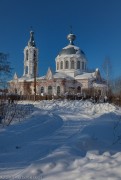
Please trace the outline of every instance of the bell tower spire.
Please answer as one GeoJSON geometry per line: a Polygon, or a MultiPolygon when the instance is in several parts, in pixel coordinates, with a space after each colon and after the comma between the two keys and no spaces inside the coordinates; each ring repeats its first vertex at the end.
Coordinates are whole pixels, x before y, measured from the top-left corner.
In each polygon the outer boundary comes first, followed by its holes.
{"type": "Polygon", "coordinates": [[[34,32],[32,31],[30,31],[30,38],[28,42],[28,46],[31,46],[36,47],[36,45],[34,39],[34,32]]]}
{"type": "Polygon", "coordinates": [[[32,31],[30,31],[30,38],[28,42],[28,45],[25,47],[24,52],[24,71],[23,76],[29,78],[33,78],[34,76],[34,70],[36,64],[36,72],[38,75],[37,69],[38,71],[38,48],[37,50],[34,38],[34,32],[32,31]]]}

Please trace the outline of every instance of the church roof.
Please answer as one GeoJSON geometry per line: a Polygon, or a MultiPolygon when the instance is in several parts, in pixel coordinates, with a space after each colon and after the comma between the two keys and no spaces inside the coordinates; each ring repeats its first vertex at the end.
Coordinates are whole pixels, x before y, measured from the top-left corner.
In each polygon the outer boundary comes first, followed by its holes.
{"type": "MultiPolygon", "coordinates": [[[[74,78],[70,76],[69,76],[65,73],[63,73],[57,72],[53,74],[52,78],[55,79],[66,79],[73,80],[74,78]]],[[[47,75],[39,77],[38,76],[37,80],[41,80],[44,79],[42,80],[46,79],[47,75]]]]}
{"type": "Polygon", "coordinates": [[[95,73],[96,72],[90,73],[84,72],[84,73],[76,76],[75,79],[87,79],[94,80],[96,78],[95,73]]]}
{"type": "Polygon", "coordinates": [[[103,83],[99,83],[95,82],[94,84],[93,82],[93,87],[98,88],[107,88],[107,85],[103,83]]]}
{"type": "Polygon", "coordinates": [[[73,45],[69,45],[65,47],[59,52],[59,56],[68,55],[80,55],[80,54],[84,56],[86,54],[78,47],[73,45]]]}
{"type": "Polygon", "coordinates": [[[69,77],[66,73],[62,73],[58,72],[56,73],[52,76],[56,79],[60,79],[58,78],[62,79],[66,79],[73,80],[74,78],[70,76],[69,77]]]}

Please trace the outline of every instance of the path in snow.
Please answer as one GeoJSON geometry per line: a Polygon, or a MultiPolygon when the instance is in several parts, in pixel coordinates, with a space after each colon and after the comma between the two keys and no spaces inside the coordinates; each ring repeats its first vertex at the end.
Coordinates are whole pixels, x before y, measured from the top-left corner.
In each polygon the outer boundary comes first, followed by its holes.
{"type": "Polygon", "coordinates": [[[53,110],[48,110],[50,111],[35,108],[36,110],[30,118],[29,120],[24,121],[17,124],[14,124],[8,127],[5,131],[1,132],[1,136],[0,138],[1,142],[0,151],[0,172],[6,173],[6,168],[11,171],[12,171],[17,168],[24,168],[30,164],[36,161],[44,158],[56,150],[59,149],[68,143],[71,139],[73,137],[86,126],[90,123],[89,121],[89,117],[84,115],[85,116],[79,114],[75,116],[73,112],[72,114],[61,113],[60,115],[53,110]],[[16,146],[21,147],[18,149],[16,149],[16,146]],[[3,139],[1,138],[4,137],[3,139]]]}
{"type": "MultiPolygon", "coordinates": [[[[74,136],[78,134],[78,132],[79,132],[86,126],[90,124],[88,123],[90,123],[88,119],[83,118],[83,116],[79,119],[74,121],[72,120],[67,120],[66,116],[65,114],[64,119],[66,118],[66,121],[63,121],[63,125],[58,129],[50,136],[45,136],[47,137],[41,138],[39,139],[40,143],[42,146],[46,144],[48,144],[48,142],[52,145],[57,145],[57,147],[59,147],[69,142],[69,138],[70,139],[74,136]]],[[[74,115],[73,118],[75,118],[74,115]]],[[[71,117],[72,119],[72,114],[71,117]]],[[[62,119],[62,116],[61,117],[62,119]]]]}

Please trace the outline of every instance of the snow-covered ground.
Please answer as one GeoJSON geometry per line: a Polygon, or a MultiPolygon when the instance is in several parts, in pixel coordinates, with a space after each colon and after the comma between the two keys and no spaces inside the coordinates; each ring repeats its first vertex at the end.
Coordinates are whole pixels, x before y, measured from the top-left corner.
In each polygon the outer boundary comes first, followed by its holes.
{"type": "Polygon", "coordinates": [[[28,106],[30,110],[28,114],[26,110],[21,119],[19,118],[13,122],[8,127],[0,127],[0,179],[13,180],[17,179],[32,180],[95,180],[121,180],[121,111],[119,108],[107,103],[94,104],[88,101],[60,101],[53,100],[49,101],[31,102],[19,102],[18,107],[22,109],[28,106]]]}

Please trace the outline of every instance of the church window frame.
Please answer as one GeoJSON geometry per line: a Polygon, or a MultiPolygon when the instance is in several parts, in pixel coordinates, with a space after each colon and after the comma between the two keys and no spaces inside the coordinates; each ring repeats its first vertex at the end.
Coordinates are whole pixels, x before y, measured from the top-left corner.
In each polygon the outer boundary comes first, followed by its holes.
{"type": "Polygon", "coordinates": [[[77,69],[80,69],[80,61],[77,61],[77,69]]]}
{"type": "Polygon", "coordinates": [[[59,62],[57,62],[57,70],[59,70],[59,62]]]}
{"type": "Polygon", "coordinates": [[[67,59],[65,62],[65,69],[68,69],[69,67],[69,61],[67,59]]]}
{"type": "Polygon", "coordinates": [[[78,86],[77,89],[77,93],[80,93],[81,91],[81,86],[78,86]]]}
{"type": "Polygon", "coordinates": [[[84,70],[84,62],[82,62],[82,70],[84,70]]]}
{"type": "Polygon", "coordinates": [[[85,71],[86,69],[86,62],[85,64],[85,71]]]}
{"type": "Polygon", "coordinates": [[[72,69],[76,68],[74,66],[74,60],[72,60],[71,63],[71,69],[72,69]]]}
{"type": "Polygon", "coordinates": [[[28,62],[28,48],[26,51],[26,59],[28,62]]]}
{"type": "Polygon", "coordinates": [[[57,94],[59,97],[60,93],[60,86],[57,86],[57,94]]]}
{"type": "Polygon", "coordinates": [[[36,50],[34,50],[34,59],[36,59],[36,50]]]}
{"type": "Polygon", "coordinates": [[[40,89],[40,92],[41,94],[44,93],[44,89],[43,85],[40,89]]]}
{"type": "Polygon", "coordinates": [[[25,66],[25,74],[28,74],[28,66],[25,66]]]}
{"type": "Polygon", "coordinates": [[[48,95],[52,95],[52,89],[53,91],[52,87],[53,86],[48,86],[48,95]]]}
{"type": "Polygon", "coordinates": [[[60,69],[63,69],[63,61],[61,61],[60,64],[60,69]]]}

